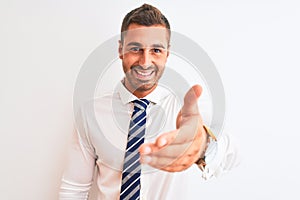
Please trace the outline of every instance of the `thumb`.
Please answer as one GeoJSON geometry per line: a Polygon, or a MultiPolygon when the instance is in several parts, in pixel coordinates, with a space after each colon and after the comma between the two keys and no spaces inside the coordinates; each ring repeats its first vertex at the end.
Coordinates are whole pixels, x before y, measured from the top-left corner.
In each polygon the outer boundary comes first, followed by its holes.
{"type": "Polygon", "coordinates": [[[182,108],[181,113],[182,117],[193,115],[198,115],[199,113],[197,101],[200,96],[202,92],[202,87],[199,85],[195,85],[189,89],[184,98],[184,104],[182,108]]]}

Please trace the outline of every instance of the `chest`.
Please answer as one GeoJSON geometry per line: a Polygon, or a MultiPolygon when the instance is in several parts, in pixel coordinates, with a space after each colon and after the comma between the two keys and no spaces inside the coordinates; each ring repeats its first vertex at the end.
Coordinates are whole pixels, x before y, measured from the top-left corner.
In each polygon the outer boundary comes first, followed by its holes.
{"type": "MultiPolygon", "coordinates": [[[[93,143],[94,149],[98,158],[97,163],[101,165],[111,166],[113,168],[117,170],[121,170],[123,166],[124,153],[126,148],[129,123],[131,118],[132,110],[130,107],[121,105],[118,107],[114,107],[106,106],[102,104],[101,107],[95,107],[95,119],[89,126],[89,134],[93,143]]],[[[176,120],[177,114],[179,110],[177,105],[171,100],[166,100],[160,104],[152,105],[147,109],[146,120],[145,142],[153,142],[161,134],[175,129],[176,120]]]]}

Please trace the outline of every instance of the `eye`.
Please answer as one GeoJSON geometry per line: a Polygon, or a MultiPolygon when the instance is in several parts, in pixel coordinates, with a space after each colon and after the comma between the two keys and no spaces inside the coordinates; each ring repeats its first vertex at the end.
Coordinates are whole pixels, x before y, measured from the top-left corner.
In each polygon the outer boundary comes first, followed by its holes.
{"type": "Polygon", "coordinates": [[[162,50],[158,48],[154,48],[153,51],[155,53],[161,53],[162,51],[162,50]]]}
{"type": "Polygon", "coordinates": [[[141,49],[138,47],[133,47],[129,49],[131,50],[129,51],[136,53],[140,51],[141,49]]]}

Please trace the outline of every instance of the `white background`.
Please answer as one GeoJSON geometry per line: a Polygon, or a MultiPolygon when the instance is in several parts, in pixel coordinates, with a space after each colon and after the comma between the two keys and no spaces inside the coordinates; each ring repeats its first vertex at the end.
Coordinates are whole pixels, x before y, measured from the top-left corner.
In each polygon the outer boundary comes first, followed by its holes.
{"type": "MultiPolygon", "coordinates": [[[[300,12],[300,4],[295,0],[251,0],[169,1],[148,1],[159,8],[169,19],[172,29],[191,38],[204,48],[215,64],[222,78],[225,89],[227,101],[226,126],[239,140],[243,159],[241,165],[230,173],[217,180],[196,186],[195,199],[229,199],[233,200],[274,199],[299,199],[300,163],[298,159],[300,133],[299,128],[299,82],[300,12]]],[[[53,0],[1,0],[0,5],[0,129],[1,136],[0,143],[0,198],[4,200],[56,200],[64,162],[66,146],[72,129],[72,94],[77,75],[83,62],[96,47],[120,31],[121,20],[127,12],[141,5],[144,1],[81,1],[69,0],[65,1],[53,0]]]]}

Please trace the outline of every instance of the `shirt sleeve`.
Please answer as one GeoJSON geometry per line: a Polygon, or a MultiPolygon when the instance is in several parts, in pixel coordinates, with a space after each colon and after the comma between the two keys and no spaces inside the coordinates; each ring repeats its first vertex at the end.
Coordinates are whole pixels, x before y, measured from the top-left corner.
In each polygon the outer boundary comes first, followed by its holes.
{"type": "Polygon", "coordinates": [[[218,139],[217,141],[212,140],[209,144],[209,145],[205,154],[205,157],[206,165],[203,172],[202,173],[202,177],[206,180],[210,179],[214,177],[217,177],[229,171],[240,163],[240,157],[239,148],[236,139],[231,135],[227,133],[223,133],[218,139]]]}
{"type": "Polygon", "coordinates": [[[75,118],[75,125],[69,150],[68,154],[68,158],[63,175],[59,195],[59,200],[65,200],[69,199],[76,200],[87,200],[90,189],[93,181],[93,177],[95,166],[96,157],[94,149],[89,137],[88,132],[86,119],[84,115],[83,108],[77,114],[75,118]]]}

